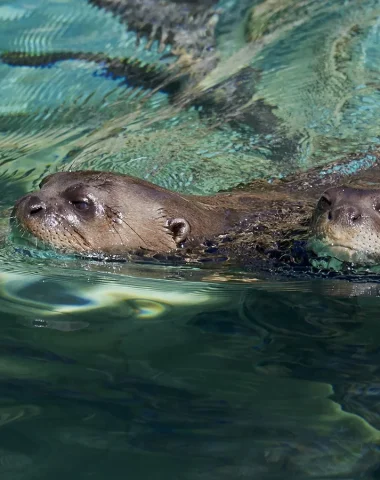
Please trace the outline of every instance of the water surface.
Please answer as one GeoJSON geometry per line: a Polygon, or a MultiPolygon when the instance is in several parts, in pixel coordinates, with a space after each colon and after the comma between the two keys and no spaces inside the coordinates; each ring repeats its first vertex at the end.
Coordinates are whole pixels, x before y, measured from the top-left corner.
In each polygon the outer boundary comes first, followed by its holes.
{"type": "MultiPolygon", "coordinates": [[[[20,248],[6,240],[0,250],[0,357],[0,473],[2,480],[15,479],[172,479],[376,479],[380,477],[379,352],[378,318],[380,285],[379,276],[338,277],[229,269],[219,266],[105,263],[20,248]]],[[[153,92],[108,75],[102,62],[69,59],[37,68],[0,63],[0,175],[2,226],[6,231],[9,208],[18,197],[36,186],[45,173],[63,169],[98,168],[127,172],[183,192],[208,193],[259,177],[279,176],[374,147],[378,142],[379,7],[376,1],[243,2],[218,2],[223,11],[217,30],[217,47],[223,61],[195,89],[199,96],[244,66],[246,74],[241,78],[245,104],[236,119],[229,111],[204,112],[200,101],[181,109],[162,91],[153,92]]],[[[0,53],[18,52],[39,55],[60,51],[102,53],[110,58],[131,57],[165,70],[174,59],[154,44],[148,49],[143,38],[136,48],[136,34],[109,12],[94,8],[84,0],[17,0],[0,4],[0,53]]]]}

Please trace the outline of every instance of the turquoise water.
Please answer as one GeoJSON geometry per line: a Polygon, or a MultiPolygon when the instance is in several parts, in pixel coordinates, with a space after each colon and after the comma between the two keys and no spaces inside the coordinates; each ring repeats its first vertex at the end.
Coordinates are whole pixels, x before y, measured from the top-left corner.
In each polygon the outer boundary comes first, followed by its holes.
{"type": "MultiPolygon", "coordinates": [[[[8,210],[19,196],[35,187],[45,173],[70,168],[102,168],[130,173],[183,192],[208,193],[259,177],[269,178],[325,163],[378,144],[379,7],[376,1],[263,2],[219,1],[222,11],[217,30],[217,47],[221,60],[218,67],[199,81],[190,93],[200,100],[181,108],[163,91],[153,92],[128,84],[128,78],[110,76],[101,62],[71,59],[37,68],[0,63],[0,198],[2,241],[0,252],[0,479],[163,479],[167,480],[258,479],[379,479],[380,475],[379,276],[367,274],[358,277],[309,275],[299,272],[254,271],[253,267],[229,270],[222,266],[188,266],[136,263],[105,263],[18,248],[7,239],[8,210]],[[244,75],[240,75],[241,103],[200,108],[214,86],[239,73],[244,65],[244,75]]],[[[176,60],[154,43],[150,49],[143,38],[136,47],[136,35],[110,13],[91,6],[84,0],[16,0],[0,3],[0,53],[21,52],[37,55],[63,51],[101,53],[111,58],[130,57],[164,70],[176,60]]]]}

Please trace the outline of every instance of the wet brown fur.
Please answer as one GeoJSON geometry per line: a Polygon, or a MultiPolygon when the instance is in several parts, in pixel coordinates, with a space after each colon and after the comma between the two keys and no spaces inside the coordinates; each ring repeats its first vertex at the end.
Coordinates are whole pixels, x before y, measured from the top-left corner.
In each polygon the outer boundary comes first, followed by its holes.
{"type": "MultiPolygon", "coordinates": [[[[91,251],[123,255],[136,250],[149,254],[174,252],[187,255],[194,260],[204,253],[210,245],[216,246],[219,254],[232,258],[261,255],[273,250],[286,252],[296,240],[307,240],[311,221],[318,199],[327,188],[343,184],[356,185],[380,182],[379,154],[371,153],[376,160],[372,166],[349,176],[343,169],[334,171],[334,167],[343,166],[364,156],[359,155],[331,164],[323,168],[315,168],[282,180],[265,181],[257,180],[246,186],[239,186],[231,191],[209,196],[181,195],[140,179],[108,172],[63,172],[49,176],[42,186],[42,193],[50,187],[48,196],[43,200],[52,203],[52,210],[62,208],[54,200],[55,192],[59,201],[61,189],[77,184],[102,186],[105,216],[98,215],[95,238],[88,239],[85,225],[80,222],[73,228],[74,223],[65,219],[64,235],[74,235],[70,242],[77,242],[80,237],[86,254],[91,251]],[[122,227],[116,231],[121,239],[120,249],[111,252],[102,246],[108,228],[120,222],[120,217],[137,234],[139,240],[129,247],[128,242],[123,242],[123,235],[129,235],[122,227]],[[184,218],[191,225],[191,230],[185,241],[176,243],[173,239],[173,232],[169,232],[164,222],[177,217],[184,218]],[[156,219],[151,211],[152,207],[160,213],[156,219]]],[[[17,202],[13,214],[25,229],[35,234],[29,220],[20,205],[25,200],[40,193],[34,192],[17,202]]],[[[40,235],[41,240],[50,240],[40,235]]]]}

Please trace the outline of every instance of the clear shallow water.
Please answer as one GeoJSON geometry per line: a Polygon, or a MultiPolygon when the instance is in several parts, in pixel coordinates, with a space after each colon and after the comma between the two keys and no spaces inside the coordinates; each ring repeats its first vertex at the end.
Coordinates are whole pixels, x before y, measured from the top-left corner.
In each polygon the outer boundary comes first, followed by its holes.
{"type": "MultiPolygon", "coordinates": [[[[262,3],[245,0],[218,2],[224,8],[217,31],[217,51],[221,61],[216,69],[204,77],[188,94],[198,100],[180,110],[163,92],[151,93],[107,72],[104,62],[65,60],[40,68],[0,64],[0,126],[3,133],[0,142],[5,171],[12,175],[17,171],[31,172],[25,181],[27,189],[46,170],[96,168],[117,170],[144,177],[162,185],[185,192],[209,193],[260,177],[278,176],[317,164],[323,164],[347,154],[367,150],[368,146],[377,144],[379,127],[377,78],[379,69],[377,51],[379,39],[378,2],[371,0],[362,1],[281,2],[275,9],[270,1],[262,3]],[[205,113],[207,101],[214,87],[235,73],[242,97],[224,108],[205,113]]],[[[34,0],[29,2],[17,1],[2,4],[0,12],[0,53],[19,52],[31,55],[50,54],[54,52],[99,53],[110,58],[130,58],[161,69],[173,62],[173,57],[168,57],[169,47],[162,53],[155,42],[149,50],[143,38],[136,48],[136,35],[110,13],[93,7],[86,0],[70,1],[34,0]]],[[[235,82],[227,83],[226,92],[235,90],[235,82]]]]}
{"type": "MultiPolygon", "coordinates": [[[[6,242],[0,252],[0,475],[5,479],[93,478],[170,479],[306,479],[310,478],[373,479],[380,478],[379,363],[378,319],[380,284],[378,276],[334,280],[296,275],[280,279],[270,272],[230,271],[217,266],[207,268],[95,262],[63,258],[53,254],[30,255],[6,242]]],[[[253,100],[249,112],[260,110],[259,118],[243,117],[236,123],[220,124],[220,120],[204,116],[194,106],[179,111],[162,91],[153,95],[106,76],[102,64],[68,59],[43,69],[0,64],[0,175],[2,226],[6,231],[8,209],[18,197],[35,186],[44,173],[65,168],[109,168],[138,175],[178,190],[207,193],[259,176],[278,175],[373,146],[378,132],[377,98],[378,2],[279,2],[253,3],[255,23],[250,27],[253,44],[246,45],[242,21],[250,2],[219,2],[225,9],[218,32],[218,47],[224,62],[197,87],[200,92],[243,65],[254,67],[244,87],[253,100]]],[[[135,46],[136,36],[109,14],[80,1],[35,0],[0,4],[0,52],[19,51],[37,54],[58,51],[102,52],[110,57],[133,56],[159,66],[170,61],[155,46],[150,50],[135,46]]]]}

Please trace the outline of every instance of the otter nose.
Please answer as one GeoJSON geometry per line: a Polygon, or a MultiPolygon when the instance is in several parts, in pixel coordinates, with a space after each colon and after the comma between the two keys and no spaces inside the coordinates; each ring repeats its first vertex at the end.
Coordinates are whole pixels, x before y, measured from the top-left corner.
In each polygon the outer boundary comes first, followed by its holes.
{"type": "Polygon", "coordinates": [[[38,216],[42,214],[46,210],[46,206],[45,203],[37,196],[33,195],[28,198],[26,203],[25,206],[26,213],[30,216],[38,216]]]}
{"type": "Polygon", "coordinates": [[[351,189],[347,189],[340,187],[327,190],[321,197],[318,204],[318,207],[321,212],[326,214],[327,220],[333,222],[339,222],[353,224],[359,221],[362,217],[362,213],[357,200],[358,200],[357,196],[352,194],[351,189]],[[345,190],[351,191],[349,193],[345,190]]]}
{"type": "Polygon", "coordinates": [[[356,222],[361,218],[361,214],[359,208],[351,205],[352,206],[344,206],[332,207],[328,213],[328,220],[337,222],[338,221],[347,223],[351,223],[351,224],[356,222]]]}

